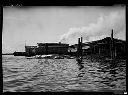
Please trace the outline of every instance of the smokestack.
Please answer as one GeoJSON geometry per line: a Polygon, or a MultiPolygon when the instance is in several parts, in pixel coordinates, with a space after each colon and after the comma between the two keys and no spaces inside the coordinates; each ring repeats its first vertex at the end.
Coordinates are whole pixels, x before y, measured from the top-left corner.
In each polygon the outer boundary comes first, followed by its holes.
{"type": "Polygon", "coordinates": [[[78,38],[78,44],[80,44],[80,38],[78,38]]]}
{"type": "Polygon", "coordinates": [[[83,39],[81,36],[81,42],[82,44],[83,39]]]}
{"type": "Polygon", "coordinates": [[[113,28],[111,34],[111,39],[113,39],[113,28]]]}
{"type": "Polygon", "coordinates": [[[78,38],[78,43],[77,52],[77,56],[78,58],[81,57],[80,60],[82,60],[82,37],[80,38],[78,38]]]}

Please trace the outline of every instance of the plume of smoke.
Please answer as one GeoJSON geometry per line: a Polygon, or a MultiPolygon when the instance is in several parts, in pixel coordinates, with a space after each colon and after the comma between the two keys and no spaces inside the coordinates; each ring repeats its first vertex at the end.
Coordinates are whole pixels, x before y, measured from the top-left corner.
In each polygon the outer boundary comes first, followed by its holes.
{"type": "Polygon", "coordinates": [[[122,38],[126,39],[124,38],[125,36],[125,13],[123,12],[111,12],[111,13],[107,15],[103,15],[103,14],[98,18],[96,23],[92,23],[87,26],[75,28],[74,26],[74,28],[70,28],[69,31],[61,36],[60,41],[64,43],[74,44],[77,43],[78,37],[82,36],[83,38],[83,40],[84,42],[89,41],[101,39],[105,37],[110,36],[112,28],[113,30],[114,28],[114,38],[118,38],[120,33],[121,34],[124,36],[122,38]]]}

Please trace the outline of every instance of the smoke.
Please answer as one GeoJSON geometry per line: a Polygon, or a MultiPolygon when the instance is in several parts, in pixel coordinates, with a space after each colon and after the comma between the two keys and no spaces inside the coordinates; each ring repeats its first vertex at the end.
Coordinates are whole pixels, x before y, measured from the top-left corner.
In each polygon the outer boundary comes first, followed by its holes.
{"type": "Polygon", "coordinates": [[[122,13],[122,11],[120,12],[114,11],[116,12],[111,12],[110,14],[106,15],[101,14],[97,20],[97,22],[96,23],[92,23],[87,26],[79,27],[70,28],[68,32],[62,35],[60,39],[60,42],[66,43],[73,44],[77,43],[78,37],[82,37],[81,36],[83,37],[83,41],[85,42],[90,41],[101,39],[108,36],[108,38],[111,34],[111,31],[113,28],[114,32],[114,38],[125,39],[125,14],[124,10],[122,13]],[[118,35],[121,34],[121,36],[118,35]]]}

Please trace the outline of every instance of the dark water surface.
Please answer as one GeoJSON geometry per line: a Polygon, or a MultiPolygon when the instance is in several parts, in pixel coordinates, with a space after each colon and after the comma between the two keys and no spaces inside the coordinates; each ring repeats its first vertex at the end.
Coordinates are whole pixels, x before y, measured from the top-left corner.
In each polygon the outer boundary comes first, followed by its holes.
{"type": "Polygon", "coordinates": [[[80,70],[79,71],[79,67],[77,64],[76,59],[27,59],[24,57],[9,55],[2,55],[3,78],[3,92],[8,92],[6,91],[13,92],[41,92],[50,91],[54,92],[65,91],[80,91],[78,90],[87,91],[103,91],[116,90],[125,91],[126,89],[126,62],[127,61],[123,60],[122,61],[117,63],[113,68],[110,64],[99,63],[97,62],[93,63],[89,61],[91,60],[84,59],[84,68],[80,70]]]}

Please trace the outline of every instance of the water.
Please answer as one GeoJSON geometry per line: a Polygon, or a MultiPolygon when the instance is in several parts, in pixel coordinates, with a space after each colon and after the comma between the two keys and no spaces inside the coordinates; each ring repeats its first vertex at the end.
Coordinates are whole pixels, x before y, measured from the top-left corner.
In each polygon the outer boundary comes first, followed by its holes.
{"type": "Polygon", "coordinates": [[[109,64],[99,63],[97,62],[93,63],[88,59],[89,60],[85,59],[83,61],[84,68],[80,70],[78,65],[76,61],[76,59],[27,59],[24,57],[9,55],[2,55],[3,78],[3,92],[41,92],[50,91],[54,92],[65,91],[65,92],[72,91],[104,91],[115,90],[126,91],[126,64],[125,60],[121,60],[123,61],[117,63],[115,67],[113,67],[109,64]]]}

